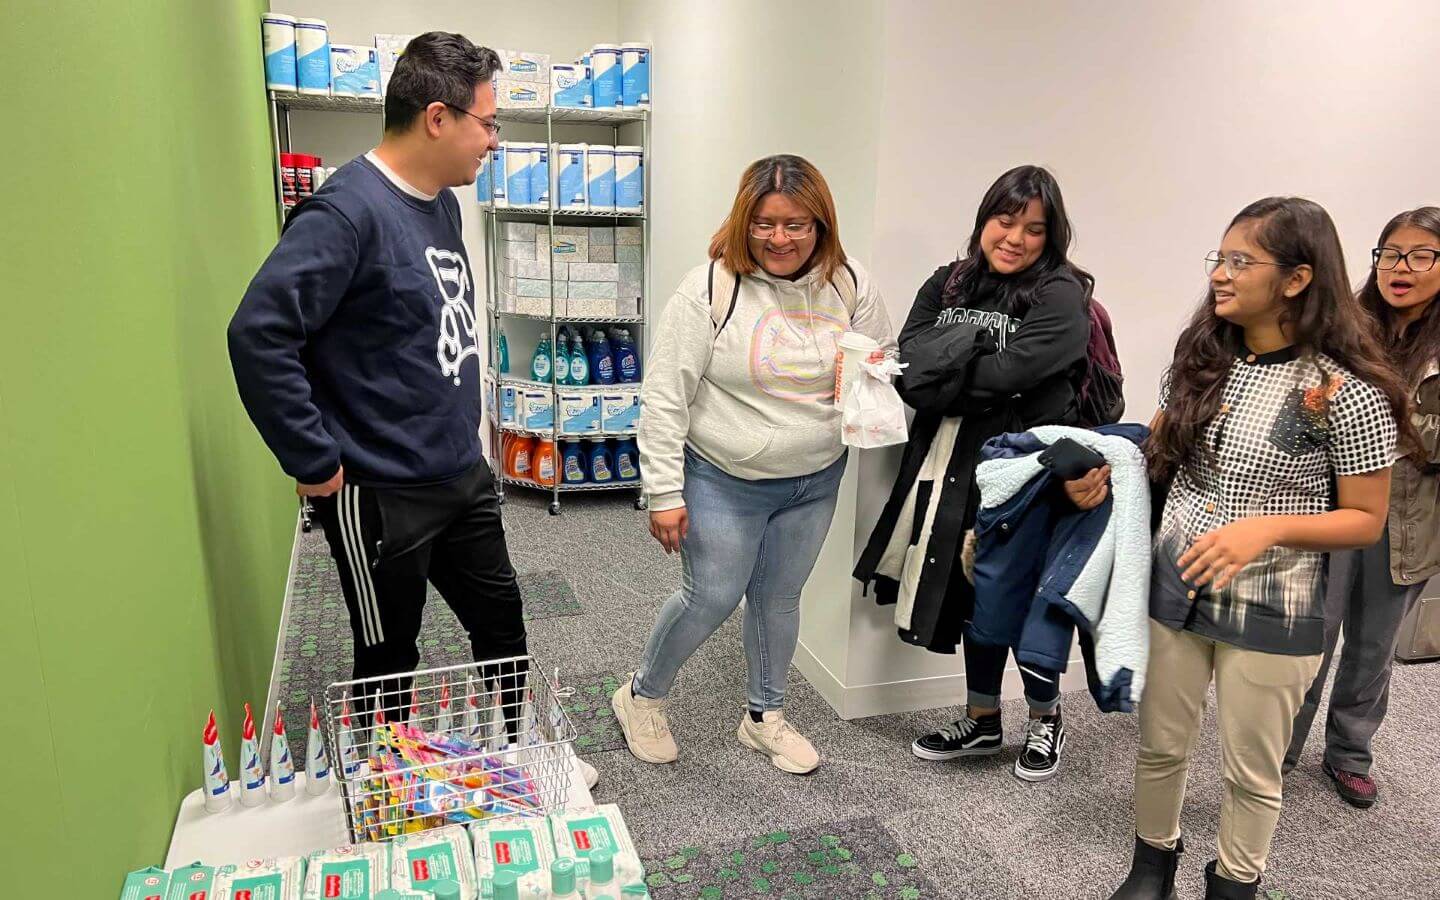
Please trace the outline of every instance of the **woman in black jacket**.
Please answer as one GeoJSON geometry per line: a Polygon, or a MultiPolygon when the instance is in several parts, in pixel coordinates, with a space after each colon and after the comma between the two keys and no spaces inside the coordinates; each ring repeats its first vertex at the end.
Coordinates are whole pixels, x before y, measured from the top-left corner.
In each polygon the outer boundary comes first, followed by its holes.
{"type": "MultiPolygon", "coordinates": [[[[898,603],[896,619],[902,641],[950,655],[963,643],[968,689],[966,716],[914,741],[912,751],[921,759],[942,760],[999,753],[1003,742],[998,698],[1009,647],[980,644],[965,635],[974,607],[974,592],[959,562],[966,532],[973,526],[979,501],[974,474],[982,444],[996,435],[1052,424],[1075,424],[1089,337],[1089,297],[1094,279],[1067,260],[1072,231],[1056,179],[1042,167],[1022,166],[1005,173],[989,188],[980,206],[964,257],[937,270],[920,289],[899,339],[901,361],[910,364],[896,387],[916,414],[896,484],[853,575],[864,584],[874,582],[878,603],[898,603]]],[[[1015,764],[1015,775],[1030,782],[1048,779],[1056,772],[1065,737],[1059,709],[1059,672],[1020,667],[1031,714],[1025,750],[1015,764]]]]}

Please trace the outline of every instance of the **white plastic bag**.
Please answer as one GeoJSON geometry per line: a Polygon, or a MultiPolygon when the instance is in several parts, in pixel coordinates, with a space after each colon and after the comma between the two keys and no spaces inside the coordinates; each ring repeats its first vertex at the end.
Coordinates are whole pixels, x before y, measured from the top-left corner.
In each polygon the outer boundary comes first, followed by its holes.
{"type": "Polygon", "coordinates": [[[850,389],[842,411],[842,440],[846,445],[864,448],[873,448],[903,443],[909,439],[903,402],[892,384],[892,378],[907,366],[888,356],[877,362],[861,361],[861,375],[850,389]]]}

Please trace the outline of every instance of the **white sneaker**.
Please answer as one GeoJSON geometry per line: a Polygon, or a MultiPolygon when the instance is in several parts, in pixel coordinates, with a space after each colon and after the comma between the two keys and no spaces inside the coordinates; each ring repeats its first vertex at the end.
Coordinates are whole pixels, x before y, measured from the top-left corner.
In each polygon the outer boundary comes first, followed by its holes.
{"type": "Polygon", "coordinates": [[[755,722],[747,710],[738,729],[738,739],[742,744],[769,757],[773,765],[782,770],[794,774],[807,774],[819,766],[821,759],[814,746],[788,723],[781,710],[763,712],[762,722],[755,722]]]}
{"type": "Polygon", "coordinates": [[[634,673],[630,673],[612,697],[611,705],[631,753],[640,760],[656,764],[673,763],[678,757],[678,750],[663,711],[663,701],[635,696],[632,691],[634,673]]]}

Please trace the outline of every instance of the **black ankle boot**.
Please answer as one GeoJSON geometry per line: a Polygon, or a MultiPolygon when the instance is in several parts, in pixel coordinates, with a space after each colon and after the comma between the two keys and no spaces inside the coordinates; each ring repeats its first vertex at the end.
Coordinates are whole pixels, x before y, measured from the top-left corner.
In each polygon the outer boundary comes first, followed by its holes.
{"type": "Polygon", "coordinates": [[[1110,900],[1178,900],[1174,887],[1176,870],[1180,854],[1184,853],[1183,840],[1178,840],[1174,850],[1165,850],[1151,846],[1137,836],[1129,875],[1119,888],[1111,895],[1110,900]]]}
{"type": "Polygon", "coordinates": [[[1216,873],[1217,861],[1210,861],[1205,868],[1206,891],[1205,896],[1206,900],[1252,900],[1256,898],[1260,879],[1247,883],[1233,881],[1216,873]]]}

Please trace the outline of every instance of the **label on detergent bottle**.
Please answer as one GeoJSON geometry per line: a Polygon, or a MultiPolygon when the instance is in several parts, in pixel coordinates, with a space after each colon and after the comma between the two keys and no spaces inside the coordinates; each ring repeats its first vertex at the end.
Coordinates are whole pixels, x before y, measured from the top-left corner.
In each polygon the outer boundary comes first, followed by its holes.
{"type": "Polygon", "coordinates": [[[627,449],[616,453],[616,470],[621,480],[636,480],[639,476],[639,472],[634,462],[633,454],[627,449]]]}
{"type": "Polygon", "coordinates": [[[608,458],[603,454],[596,454],[592,459],[593,480],[598,483],[611,481],[613,473],[610,468],[608,458]]]}
{"type": "Polygon", "coordinates": [[[547,484],[553,481],[555,476],[554,461],[554,454],[545,454],[540,457],[540,463],[535,480],[547,484]]]}

